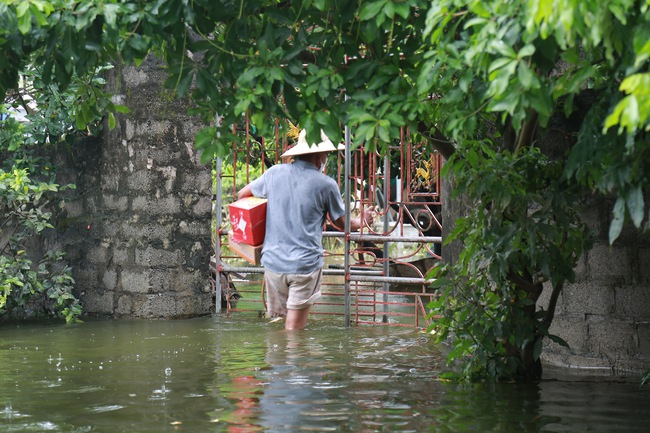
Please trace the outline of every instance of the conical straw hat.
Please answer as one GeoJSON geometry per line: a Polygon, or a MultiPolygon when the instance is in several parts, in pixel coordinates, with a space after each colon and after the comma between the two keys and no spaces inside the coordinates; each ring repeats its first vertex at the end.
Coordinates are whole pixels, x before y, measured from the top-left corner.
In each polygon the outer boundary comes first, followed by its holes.
{"type": "Polygon", "coordinates": [[[300,132],[297,144],[282,154],[282,157],[290,156],[294,156],[315,153],[327,152],[339,150],[344,150],[346,147],[342,144],[335,146],[329,139],[321,129],[321,142],[317,144],[312,144],[311,146],[307,143],[306,136],[306,130],[302,129],[300,132]]]}

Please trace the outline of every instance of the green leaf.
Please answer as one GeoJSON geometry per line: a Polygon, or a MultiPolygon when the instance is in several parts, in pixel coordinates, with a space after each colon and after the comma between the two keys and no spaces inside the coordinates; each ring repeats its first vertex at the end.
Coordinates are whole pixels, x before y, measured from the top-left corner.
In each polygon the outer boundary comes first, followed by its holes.
{"type": "Polygon", "coordinates": [[[642,190],[641,186],[637,186],[628,193],[626,200],[627,207],[630,213],[633,222],[636,228],[640,228],[644,215],[644,199],[642,190]]]}
{"type": "Polygon", "coordinates": [[[499,57],[492,62],[489,67],[488,70],[490,73],[507,65],[514,62],[514,63],[518,63],[517,61],[507,57],[499,57]]]}
{"type": "Polygon", "coordinates": [[[128,45],[133,48],[137,52],[145,52],[148,48],[148,41],[142,35],[138,34],[133,34],[127,41],[128,45]]]}
{"type": "MultiPolygon", "coordinates": [[[[26,14],[18,17],[18,28],[20,32],[24,35],[25,35],[30,32],[32,25],[32,19],[31,14],[26,14]]],[[[26,1],[23,3],[27,3],[26,1]]]]}
{"type": "Polygon", "coordinates": [[[252,86],[256,81],[258,77],[263,76],[266,71],[266,68],[260,66],[257,66],[249,68],[240,75],[237,81],[240,85],[252,86]]]}
{"type": "Polygon", "coordinates": [[[39,26],[44,27],[48,25],[47,17],[45,13],[37,7],[33,5],[30,9],[39,26]]]}
{"type": "Polygon", "coordinates": [[[488,46],[497,53],[505,57],[508,57],[512,59],[516,59],[516,54],[513,48],[502,40],[492,40],[488,46]]]}
{"type": "Polygon", "coordinates": [[[612,220],[610,224],[609,233],[609,240],[610,246],[617,239],[621,232],[624,223],[625,209],[625,201],[623,197],[619,197],[616,202],[613,211],[613,216],[612,220]]]}
{"type": "Polygon", "coordinates": [[[536,75],[533,72],[524,62],[520,62],[517,69],[519,82],[523,87],[524,89],[539,88],[539,86],[536,75]]]}
{"type": "Polygon", "coordinates": [[[431,282],[430,287],[434,289],[450,286],[453,284],[452,280],[448,278],[437,278],[431,282]]]}
{"type": "Polygon", "coordinates": [[[391,1],[387,1],[385,4],[384,9],[384,13],[389,20],[393,20],[394,18],[395,12],[394,3],[391,1]]]}
{"type": "Polygon", "coordinates": [[[26,15],[30,8],[30,2],[25,0],[23,1],[18,2],[16,8],[16,16],[20,18],[20,17],[24,17],[26,15]]]}
{"type": "Polygon", "coordinates": [[[519,98],[520,94],[514,91],[505,95],[505,97],[497,99],[498,98],[493,99],[488,106],[488,111],[495,112],[501,112],[514,113],[516,110],[519,102],[519,98]]]}
{"type": "Polygon", "coordinates": [[[380,12],[383,8],[386,3],[387,2],[383,0],[371,2],[364,2],[359,15],[359,19],[362,21],[368,21],[373,19],[378,16],[380,12]]]}
{"type": "Polygon", "coordinates": [[[186,67],[188,68],[184,68],[179,77],[176,88],[176,91],[179,97],[183,97],[188,91],[192,82],[193,76],[194,75],[191,67],[186,67]]]}
{"type": "Polygon", "coordinates": [[[75,126],[77,130],[84,130],[86,127],[86,122],[85,122],[83,110],[78,110],[75,115],[75,126]]]}
{"type": "Polygon", "coordinates": [[[196,135],[195,140],[195,144],[197,148],[202,149],[209,147],[212,142],[215,138],[217,134],[216,128],[212,127],[206,127],[198,131],[196,135]]]}
{"type": "Polygon", "coordinates": [[[550,339],[554,342],[564,347],[568,348],[570,347],[568,343],[565,340],[558,336],[554,335],[548,335],[549,339],[550,339]]]}
{"type": "Polygon", "coordinates": [[[536,51],[535,46],[531,44],[527,44],[522,48],[518,51],[517,56],[520,60],[521,59],[525,57],[529,57],[532,56],[535,52],[536,51]]]}
{"type": "Polygon", "coordinates": [[[119,5],[115,4],[103,4],[103,13],[107,26],[112,27],[116,27],[117,14],[120,12],[119,5]]]}
{"type": "Polygon", "coordinates": [[[409,2],[405,1],[401,2],[398,2],[394,3],[395,13],[399,15],[402,19],[406,20],[409,18],[410,12],[410,6],[409,2]]]}

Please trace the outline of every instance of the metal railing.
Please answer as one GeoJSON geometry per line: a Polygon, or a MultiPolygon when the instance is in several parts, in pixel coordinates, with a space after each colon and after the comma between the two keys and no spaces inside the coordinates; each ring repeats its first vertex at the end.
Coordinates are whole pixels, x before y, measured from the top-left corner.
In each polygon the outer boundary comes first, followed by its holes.
{"type": "MultiPolygon", "coordinates": [[[[440,259],[441,232],[442,224],[435,210],[440,208],[440,178],[441,158],[436,154],[427,155],[421,163],[412,158],[417,152],[405,133],[401,142],[391,147],[399,151],[398,162],[373,153],[367,154],[362,150],[350,151],[350,134],[347,129],[345,135],[346,146],[345,155],[339,155],[336,177],[342,187],[346,211],[344,231],[324,231],[323,238],[343,241],[335,250],[326,250],[326,257],[342,259],[343,264],[324,268],[324,276],[337,280],[323,285],[323,296],[312,310],[313,314],[343,316],[346,324],[379,324],[393,326],[426,326],[426,304],[436,295],[426,290],[432,281],[426,277],[427,269],[413,263],[424,258],[440,259]],[[381,224],[363,227],[359,232],[350,233],[351,213],[373,207],[381,224]],[[405,252],[395,254],[395,246],[414,245],[405,252]],[[395,166],[401,176],[391,176],[391,166],[395,166]],[[399,269],[408,271],[408,276],[400,275],[399,269]]],[[[238,290],[250,298],[245,307],[228,305],[225,314],[243,311],[256,311],[260,315],[266,306],[260,274],[265,270],[259,266],[242,266],[236,256],[227,254],[222,218],[225,198],[222,186],[223,174],[223,160],[217,159],[217,186],[215,190],[214,215],[218,222],[213,270],[216,277],[213,281],[216,313],[221,314],[222,286],[219,276],[223,273],[235,277],[234,282],[238,290]]],[[[250,181],[248,165],[253,163],[249,149],[250,135],[246,124],[243,142],[233,144],[233,172],[231,176],[232,187],[230,199],[234,199],[236,162],[241,153],[245,162],[246,182],[250,181]]],[[[278,140],[270,146],[262,143],[262,160],[273,160],[277,163],[286,143],[278,140]]]]}

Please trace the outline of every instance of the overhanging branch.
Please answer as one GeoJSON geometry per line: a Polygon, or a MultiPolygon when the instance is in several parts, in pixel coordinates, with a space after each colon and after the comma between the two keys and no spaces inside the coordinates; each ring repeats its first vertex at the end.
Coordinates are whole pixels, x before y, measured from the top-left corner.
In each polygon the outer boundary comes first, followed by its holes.
{"type": "Polygon", "coordinates": [[[550,298],[548,307],[547,314],[542,324],[545,328],[549,327],[554,317],[554,314],[559,296],[561,292],[563,285],[562,283],[557,283],[553,288],[550,298]]]}
{"type": "Polygon", "coordinates": [[[523,290],[527,293],[529,299],[536,301],[542,293],[543,289],[543,285],[540,283],[532,282],[521,276],[513,272],[509,272],[507,278],[512,282],[519,288],[523,290]]]}
{"type": "Polygon", "coordinates": [[[418,128],[418,132],[428,139],[433,147],[442,155],[444,159],[449,159],[453,154],[456,150],[454,143],[445,137],[439,129],[433,126],[433,135],[431,135],[431,129],[421,123],[418,128]]]}

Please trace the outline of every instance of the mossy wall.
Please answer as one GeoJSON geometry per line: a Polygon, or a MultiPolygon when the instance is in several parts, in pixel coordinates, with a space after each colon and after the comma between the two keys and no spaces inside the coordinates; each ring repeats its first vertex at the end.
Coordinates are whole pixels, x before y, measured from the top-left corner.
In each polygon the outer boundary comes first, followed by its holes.
{"type": "Polygon", "coordinates": [[[202,127],[199,120],[187,115],[187,101],[174,99],[162,86],[166,77],[163,65],[151,56],[139,67],[116,67],[109,76],[109,88],[117,102],[130,107],[130,114],[117,116],[117,126],[111,131],[106,126],[103,138],[79,143],[59,156],[63,165],[60,182],[74,182],[78,188],[70,195],[58,220],[62,243],[73,267],[78,291],[86,314],[119,317],[164,318],[181,318],[208,314],[212,307],[208,270],[211,245],[212,184],[210,167],[201,163],[193,145],[195,133],[202,127]]]}

